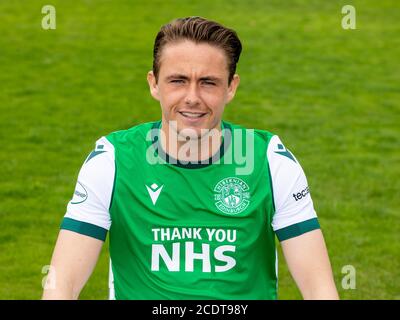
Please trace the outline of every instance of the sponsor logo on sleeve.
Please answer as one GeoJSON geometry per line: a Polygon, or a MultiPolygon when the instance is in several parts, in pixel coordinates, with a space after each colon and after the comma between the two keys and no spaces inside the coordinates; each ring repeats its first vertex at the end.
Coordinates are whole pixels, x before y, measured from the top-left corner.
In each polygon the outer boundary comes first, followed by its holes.
{"type": "Polygon", "coordinates": [[[293,196],[296,201],[298,201],[302,199],[308,195],[310,193],[308,185],[306,188],[297,193],[293,193],[293,196]]]}
{"type": "Polygon", "coordinates": [[[71,204],[78,204],[84,202],[88,198],[88,194],[86,190],[82,184],[78,181],[76,185],[76,186],[73,197],[71,201],[71,204]]]}

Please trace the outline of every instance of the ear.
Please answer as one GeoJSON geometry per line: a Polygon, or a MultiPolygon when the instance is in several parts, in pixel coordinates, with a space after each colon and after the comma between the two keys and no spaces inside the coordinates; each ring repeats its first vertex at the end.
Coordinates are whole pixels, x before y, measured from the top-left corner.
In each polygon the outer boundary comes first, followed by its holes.
{"type": "Polygon", "coordinates": [[[159,97],[158,87],[155,75],[154,75],[153,71],[149,71],[147,74],[147,79],[149,86],[150,92],[153,98],[157,100],[158,101],[160,100],[159,97]]]}
{"type": "Polygon", "coordinates": [[[240,82],[240,78],[238,74],[235,74],[228,88],[227,100],[226,104],[227,104],[234,98],[237,88],[238,87],[240,82]]]}

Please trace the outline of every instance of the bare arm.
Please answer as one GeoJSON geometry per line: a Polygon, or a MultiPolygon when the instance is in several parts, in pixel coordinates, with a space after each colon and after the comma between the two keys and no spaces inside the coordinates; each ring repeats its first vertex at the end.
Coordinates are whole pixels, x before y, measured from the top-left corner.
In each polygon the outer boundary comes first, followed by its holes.
{"type": "Polygon", "coordinates": [[[281,242],[282,249],[290,271],[304,299],[315,299],[322,300],[339,299],[336,287],[333,278],[332,271],[325,243],[321,230],[317,229],[294,238],[289,239],[281,242]]]}
{"type": "Polygon", "coordinates": [[[80,292],[90,276],[97,262],[102,246],[104,242],[94,238],[66,230],[61,230],[58,237],[51,261],[51,267],[47,279],[51,279],[48,283],[44,290],[42,299],[48,300],[49,299],[78,299],[80,292]]]}

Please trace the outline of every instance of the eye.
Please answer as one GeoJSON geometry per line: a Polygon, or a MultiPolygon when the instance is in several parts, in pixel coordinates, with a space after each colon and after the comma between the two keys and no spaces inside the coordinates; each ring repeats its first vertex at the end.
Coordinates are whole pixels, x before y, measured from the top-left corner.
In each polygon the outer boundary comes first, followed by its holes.
{"type": "Polygon", "coordinates": [[[205,81],[202,83],[208,86],[215,86],[215,82],[209,81],[205,81]]]}
{"type": "Polygon", "coordinates": [[[179,79],[174,79],[176,80],[172,80],[169,82],[174,83],[183,83],[183,80],[179,79]]]}

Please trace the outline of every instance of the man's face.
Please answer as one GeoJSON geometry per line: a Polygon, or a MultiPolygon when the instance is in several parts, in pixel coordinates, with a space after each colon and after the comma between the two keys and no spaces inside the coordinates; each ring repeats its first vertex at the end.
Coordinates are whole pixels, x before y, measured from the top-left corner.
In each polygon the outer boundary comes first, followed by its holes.
{"type": "Polygon", "coordinates": [[[179,133],[184,129],[194,129],[197,137],[201,137],[201,129],[207,129],[220,128],[220,123],[225,105],[233,99],[239,82],[239,76],[235,75],[229,86],[228,83],[228,65],[227,58],[223,50],[214,46],[203,43],[199,44],[189,41],[180,41],[182,42],[168,44],[163,48],[160,63],[158,83],[151,70],[147,76],[152,96],[159,101],[162,109],[163,126],[168,124],[172,121],[176,121],[177,128],[172,128],[179,133]]]}

